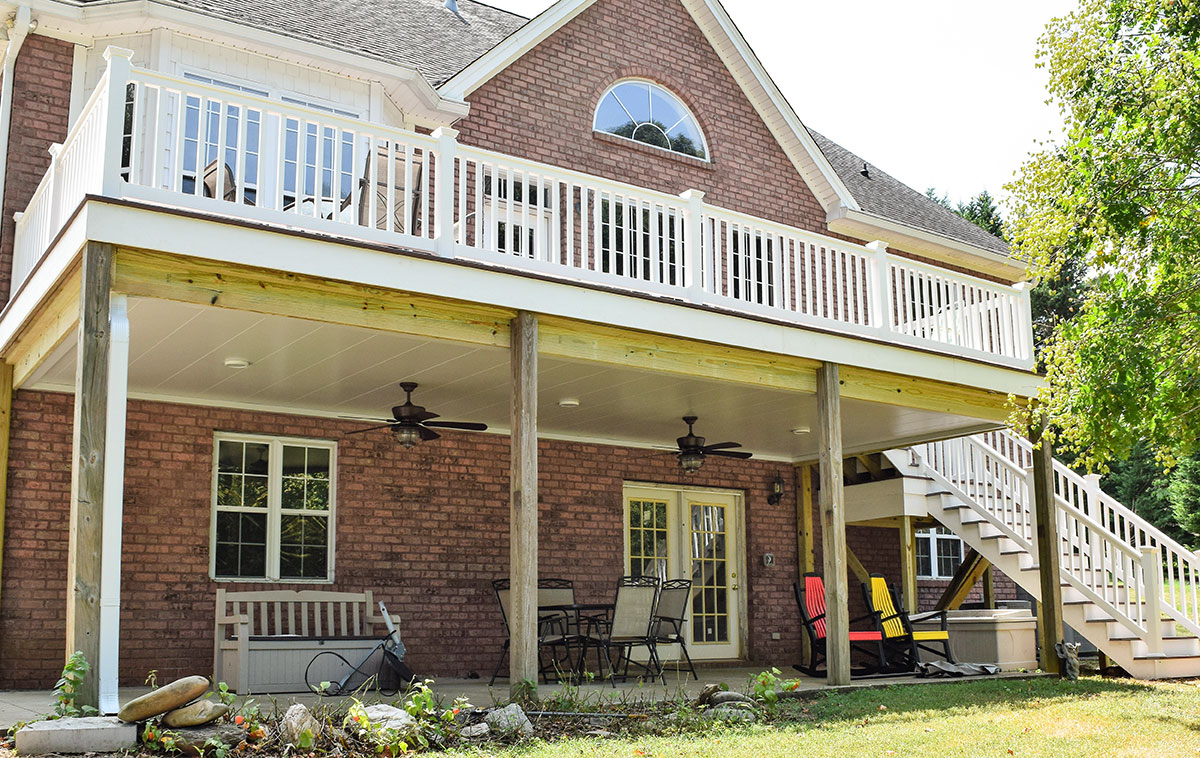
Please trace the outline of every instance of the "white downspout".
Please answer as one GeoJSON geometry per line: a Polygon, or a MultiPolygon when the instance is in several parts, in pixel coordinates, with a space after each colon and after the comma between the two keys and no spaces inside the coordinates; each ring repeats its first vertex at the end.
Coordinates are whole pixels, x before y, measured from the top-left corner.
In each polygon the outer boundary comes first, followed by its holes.
{"type": "Polygon", "coordinates": [[[27,6],[20,6],[7,23],[8,44],[4,56],[1,76],[0,93],[0,213],[3,213],[7,167],[8,149],[11,127],[13,79],[16,60],[26,37],[36,29],[37,22],[31,19],[31,9],[27,6]]]}
{"type": "Polygon", "coordinates": [[[98,678],[98,704],[101,714],[116,714],[119,710],[118,689],[119,631],[122,555],[122,533],[130,329],[126,296],[114,293],[111,297],[109,326],[110,334],[106,420],[101,555],[99,660],[95,668],[98,678]]]}

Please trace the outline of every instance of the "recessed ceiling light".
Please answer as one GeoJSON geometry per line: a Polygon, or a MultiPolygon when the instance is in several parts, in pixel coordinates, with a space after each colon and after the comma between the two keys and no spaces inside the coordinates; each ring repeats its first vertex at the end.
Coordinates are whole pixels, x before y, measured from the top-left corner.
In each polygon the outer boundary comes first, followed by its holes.
{"type": "Polygon", "coordinates": [[[576,408],[580,406],[580,400],[577,398],[564,398],[558,401],[559,407],[566,408],[576,408]]]}
{"type": "Polygon", "coordinates": [[[224,360],[224,366],[231,369],[243,369],[249,367],[251,364],[247,359],[231,357],[224,360]]]}
{"type": "Polygon", "coordinates": [[[802,425],[791,429],[792,433],[796,435],[800,435],[809,434],[811,431],[810,427],[806,425],[802,425]]]}

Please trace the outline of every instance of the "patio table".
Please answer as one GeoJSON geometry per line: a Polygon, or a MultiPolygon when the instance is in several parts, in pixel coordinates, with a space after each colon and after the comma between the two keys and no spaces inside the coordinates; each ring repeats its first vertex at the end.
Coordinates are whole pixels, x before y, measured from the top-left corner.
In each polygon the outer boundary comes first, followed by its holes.
{"type": "Polygon", "coordinates": [[[570,665],[569,673],[573,675],[581,674],[584,670],[584,658],[588,647],[582,642],[589,632],[592,624],[608,621],[614,608],[614,603],[579,603],[539,605],[538,610],[539,619],[560,614],[567,618],[567,626],[564,632],[564,640],[570,665]],[[579,644],[579,655],[577,659],[571,656],[570,650],[574,643],[579,644]]]}

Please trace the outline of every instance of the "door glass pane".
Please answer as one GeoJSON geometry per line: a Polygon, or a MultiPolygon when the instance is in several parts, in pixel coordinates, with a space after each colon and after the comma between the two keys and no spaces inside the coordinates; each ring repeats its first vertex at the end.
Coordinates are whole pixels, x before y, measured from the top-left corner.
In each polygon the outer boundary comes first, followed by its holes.
{"type": "Polygon", "coordinates": [[[667,580],[669,563],[668,546],[667,501],[632,499],[629,502],[629,530],[628,539],[630,555],[629,570],[632,576],[656,576],[661,580],[667,580]]]}
{"type": "Polygon", "coordinates": [[[693,594],[692,617],[694,644],[727,642],[729,638],[728,587],[728,557],[726,547],[726,507],[721,504],[691,503],[691,549],[693,594]]]}

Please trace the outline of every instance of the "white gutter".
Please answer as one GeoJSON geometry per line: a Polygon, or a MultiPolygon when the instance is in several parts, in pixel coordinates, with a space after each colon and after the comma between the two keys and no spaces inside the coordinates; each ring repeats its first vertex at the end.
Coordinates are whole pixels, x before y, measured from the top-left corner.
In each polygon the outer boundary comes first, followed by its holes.
{"type": "Polygon", "coordinates": [[[0,85],[0,213],[3,213],[9,139],[11,130],[13,79],[16,60],[25,39],[36,27],[37,22],[31,20],[31,12],[29,6],[20,6],[13,17],[8,22],[8,44],[5,51],[2,69],[2,85],[0,85]]]}

